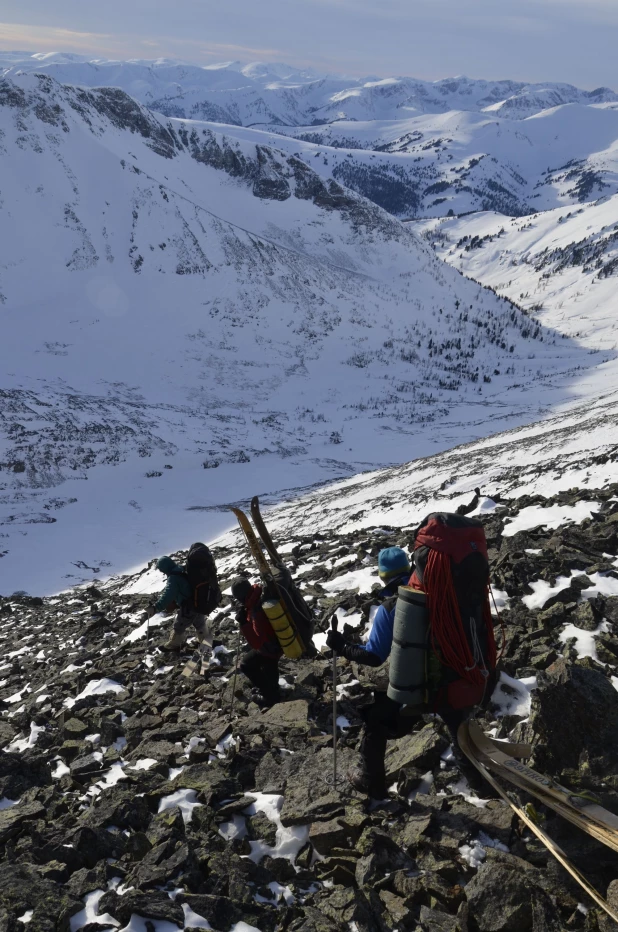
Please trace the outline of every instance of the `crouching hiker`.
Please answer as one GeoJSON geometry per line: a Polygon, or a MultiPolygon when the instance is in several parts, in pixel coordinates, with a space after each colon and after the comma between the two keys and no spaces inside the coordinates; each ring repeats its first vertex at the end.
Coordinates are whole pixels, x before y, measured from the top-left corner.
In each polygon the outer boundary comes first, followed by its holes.
{"type": "Polygon", "coordinates": [[[486,542],[482,524],[476,520],[454,515],[429,515],[415,534],[415,568],[408,584],[399,578],[398,585],[405,587],[400,598],[395,595],[383,603],[376,613],[369,639],[365,645],[348,643],[340,632],[330,631],[326,645],[348,660],[378,668],[391,656],[388,693],[375,691],[373,703],[363,709],[364,727],[360,745],[361,765],[348,773],[348,779],[355,788],[379,800],[387,796],[385,756],[388,740],[401,738],[415,730],[424,713],[435,713],[441,717],[449,731],[456,763],[474,789],[484,786],[482,779],[460,751],[457,741],[457,729],[469,717],[475,706],[490,696],[495,680],[496,653],[488,599],[488,568],[486,542]]]}
{"type": "Polygon", "coordinates": [[[241,632],[251,649],[244,654],[240,663],[239,669],[249,680],[254,688],[253,697],[262,708],[268,708],[282,700],[279,685],[279,660],[284,652],[262,607],[263,590],[261,586],[253,585],[246,577],[238,577],[232,582],[231,589],[232,595],[239,606],[235,616],[241,632]]]}
{"type": "Polygon", "coordinates": [[[157,559],[156,568],[167,577],[167,585],[157,601],[147,609],[148,618],[160,611],[177,611],[171,636],[161,648],[166,651],[179,651],[185,643],[189,627],[194,626],[199,642],[212,646],[212,636],[206,620],[207,615],[214,610],[221,600],[221,594],[218,584],[215,564],[209,549],[204,544],[196,543],[190,547],[185,567],[179,566],[169,555],[157,559]]]}

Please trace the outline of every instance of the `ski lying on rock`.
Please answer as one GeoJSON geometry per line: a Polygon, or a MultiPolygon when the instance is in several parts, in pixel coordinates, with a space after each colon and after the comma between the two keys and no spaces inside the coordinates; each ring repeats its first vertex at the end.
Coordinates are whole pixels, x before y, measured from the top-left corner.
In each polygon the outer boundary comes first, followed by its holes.
{"type": "Polygon", "coordinates": [[[207,653],[208,647],[204,644],[200,644],[200,645],[182,670],[182,675],[189,678],[195,674],[199,675],[203,675],[208,665],[208,658],[207,653]]]}
{"type": "Polygon", "coordinates": [[[618,816],[605,809],[589,794],[578,794],[544,775],[537,772],[517,758],[515,749],[524,750],[523,756],[530,756],[529,749],[524,746],[512,746],[507,752],[508,744],[493,741],[485,736],[477,722],[469,722],[468,733],[474,750],[486,766],[503,778],[534,796],[557,813],[596,839],[614,850],[618,852],[618,816]]]}
{"type": "MultiPolygon", "coordinates": [[[[486,780],[521,820],[545,846],[552,855],[576,881],[582,888],[614,921],[618,922],[618,914],[586,879],[559,846],[536,823],[521,807],[514,802],[490,772],[491,758],[482,753],[476,743],[476,730],[480,732],[492,756],[496,749],[495,744],[491,739],[486,738],[477,724],[465,722],[459,727],[457,739],[460,748],[486,780]]],[[[506,779],[511,779],[508,771],[499,773],[506,779]]],[[[514,746],[512,747],[525,748],[527,746],[514,746]]],[[[533,792],[527,785],[526,789],[533,792]]],[[[499,764],[495,769],[499,771],[499,764]]],[[[503,754],[510,759],[508,754],[503,754]]]]}

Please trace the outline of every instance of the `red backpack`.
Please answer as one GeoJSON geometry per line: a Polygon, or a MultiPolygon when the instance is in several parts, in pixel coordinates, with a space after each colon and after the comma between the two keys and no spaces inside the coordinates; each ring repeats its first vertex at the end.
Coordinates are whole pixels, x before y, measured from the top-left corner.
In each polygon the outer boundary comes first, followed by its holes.
{"type": "Polygon", "coordinates": [[[486,538],[482,523],[475,519],[448,513],[431,513],[415,532],[414,551],[414,571],[408,584],[426,593],[429,616],[431,647],[441,666],[434,680],[435,708],[443,703],[456,710],[480,704],[493,691],[497,656],[489,599],[489,569],[486,538]]]}

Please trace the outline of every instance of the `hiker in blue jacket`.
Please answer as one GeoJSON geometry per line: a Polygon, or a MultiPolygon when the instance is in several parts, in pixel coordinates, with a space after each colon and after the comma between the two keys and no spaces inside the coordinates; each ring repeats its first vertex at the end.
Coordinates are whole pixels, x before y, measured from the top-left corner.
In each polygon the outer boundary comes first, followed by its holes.
{"type": "MultiPolygon", "coordinates": [[[[420,716],[400,714],[401,706],[389,698],[384,691],[375,690],[373,703],[360,711],[365,723],[360,744],[361,764],[348,772],[348,781],[358,790],[376,799],[384,799],[387,794],[385,766],[385,758],[388,739],[401,738],[413,731],[418,723],[420,716]]],[[[377,610],[369,638],[365,645],[347,642],[343,634],[337,631],[329,631],[326,644],[339,655],[360,665],[378,667],[385,663],[391,652],[398,587],[408,584],[412,571],[407,554],[399,547],[390,547],[379,552],[378,561],[379,577],[386,585],[378,595],[384,597],[384,602],[377,610]]],[[[451,734],[454,751],[460,764],[461,751],[457,756],[456,731],[465,717],[459,710],[441,711],[441,715],[451,734]]]]}
{"type": "Polygon", "coordinates": [[[412,572],[408,557],[400,547],[392,547],[381,550],[378,556],[378,573],[385,587],[376,595],[384,600],[375,614],[369,638],[365,645],[347,642],[342,633],[330,631],[326,644],[346,659],[365,665],[380,667],[390,655],[392,645],[396,600],[399,586],[407,585],[412,572]]]}

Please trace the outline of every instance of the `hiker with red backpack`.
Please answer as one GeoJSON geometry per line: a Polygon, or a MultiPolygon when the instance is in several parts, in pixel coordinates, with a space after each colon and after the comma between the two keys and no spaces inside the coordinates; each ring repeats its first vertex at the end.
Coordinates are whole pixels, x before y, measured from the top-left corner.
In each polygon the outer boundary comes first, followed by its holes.
{"type": "Polygon", "coordinates": [[[375,667],[381,666],[391,655],[388,693],[375,692],[373,703],[363,710],[364,728],[360,746],[361,765],[349,772],[348,778],[354,787],[379,800],[387,795],[385,764],[387,741],[403,737],[415,730],[423,713],[437,713],[449,730],[456,763],[474,788],[480,787],[477,772],[465,759],[457,744],[457,731],[476,706],[491,696],[495,681],[496,651],[488,598],[489,573],[485,535],[481,522],[460,515],[430,514],[416,531],[414,542],[414,571],[396,601],[391,599],[378,610],[367,645],[348,643],[340,633],[331,630],[327,639],[328,646],[349,660],[375,667]]]}
{"type": "Polygon", "coordinates": [[[268,708],[282,700],[279,685],[279,660],[284,653],[267,615],[262,607],[263,589],[261,585],[254,585],[245,577],[237,577],[231,584],[231,593],[238,606],[236,620],[240,627],[240,632],[247,642],[251,649],[244,654],[239,667],[240,671],[248,678],[254,688],[252,692],[254,700],[263,708],[268,708]]]}
{"type": "Polygon", "coordinates": [[[194,626],[200,644],[212,644],[212,636],[206,621],[207,617],[221,601],[221,593],[218,583],[215,563],[209,548],[201,543],[195,543],[189,550],[185,567],[180,566],[169,555],[157,559],[156,568],[167,577],[167,585],[158,600],[148,608],[146,614],[148,618],[159,612],[176,610],[177,614],[170,637],[166,643],[160,646],[166,651],[179,651],[184,645],[189,627],[194,626]]]}

